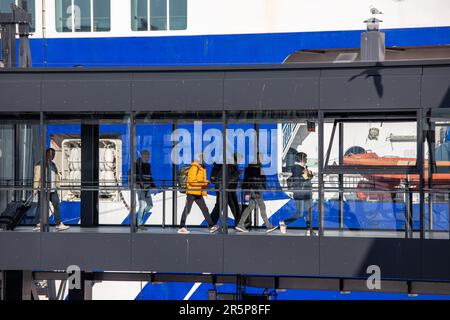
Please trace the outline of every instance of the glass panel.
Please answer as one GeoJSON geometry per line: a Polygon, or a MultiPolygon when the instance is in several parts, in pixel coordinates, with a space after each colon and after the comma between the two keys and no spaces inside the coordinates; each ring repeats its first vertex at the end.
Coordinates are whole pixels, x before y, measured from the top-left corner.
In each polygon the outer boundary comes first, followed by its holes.
{"type": "Polygon", "coordinates": [[[55,12],[56,30],[59,32],[71,32],[73,29],[73,12],[72,1],[70,0],[55,0],[56,11],[55,12]]]}
{"type": "Polygon", "coordinates": [[[40,216],[38,202],[38,197],[40,189],[40,185],[34,183],[35,166],[40,160],[41,152],[40,148],[41,142],[40,135],[39,114],[23,114],[17,115],[12,114],[0,117],[0,212],[3,212],[11,202],[22,202],[28,207],[21,225],[34,225],[38,223],[40,216]]]}
{"type": "Polygon", "coordinates": [[[450,225],[449,221],[450,203],[450,121],[447,111],[439,110],[433,112],[437,118],[428,118],[429,129],[426,140],[424,144],[425,156],[425,187],[426,191],[425,198],[425,221],[426,237],[434,239],[450,238],[450,225]],[[431,180],[429,178],[431,172],[431,180]]]}
{"type": "Polygon", "coordinates": [[[187,0],[170,0],[170,30],[183,30],[187,29],[187,0]]]}
{"type": "Polygon", "coordinates": [[[88,32],[92,31],[91,28],[91,1],[89,0],[75,0],[74,3],[74,8],[73,8],[75,31],[78,32],[88,32]]]}
{"type": "Polygon", "coordinates": [[[222,154],[221,112],[214,118],[215,113],[197,112],[168,112],[164,113],[142,113],[137,115],[136,138],[136,198],[137,224],[142,225],[164,225],[198,227],[211,225],[218,220],[219,209],[214,185],[209,182],[214,163],[222,154]],[[187,201],[193,201],[190,211],[183,216],[187,201]],[[209,220],[214,211],[217,215],[214,221],[209,220]],[[199,155],[203,155],[203,159],[199,159],[199,155]]]}
{"type": "Polygon", "coordinates": [[[94,0],[93,4],[94,8],[94,27],[93,32],[100,31],[110,31],[110,21],[111,17],[110,8],[110,0],[94,0]]]}
{"type": "Polygon", "coordinates": [[[180,121],[181,123],[177,125],[172,137],[175,142],[172,154],[172,161],[176,167],[178,177],[182,176],[185,171],[187,175],[185,186],[178,181],[177,214],[178,220],[180,227],[187,226],[206,226],[218,223],[219,215],[219,201],[217,185],[211,184],[211,174],[215,163],[218,164],[222,163],[222,125],[218,123],[203,121],[199,117],[199,121],[192,122],[188,121],[180,121]],[[191,210],[188,214],[183,220],[184,212],[190,203],[192,206],[191,210]],[[195,173],[192,179],[189,175],[195,173]],[[206,220],[211,216],[211,222],[206,220]]]}
{"type": "Polygon", "coordinates": [[[150,0],[150,16],[151,30],[167,30],[167,0],[150,0]]]}
{"type": "Polygon", "coordinates": [[[339,236],[394,237],[419,237],[419,197],[413,180],[409,180],[408,175],[373,173],[369,174],[344,174],[340,177],[336,174],[324,175],[324,227],[326,236],[339,236]]]}
{"type": "Polygon", "coordinates": [[[172,152],[174,144],[171,138],[173,131],[173,125],[168,123],[158,123],[141,118],[137,120],[136,131],[136,151],[135,156],[136,162],[135,166],[136,216],[138,225],[165,225],[174,223],[172,211],[174,195],[177,196],[176,192],[174,188],[177,184],[174,178],[174,174],[176,168],[172,160],[172,152]]]}
{"type": "MultiPolygon", "coordinates": [[[[27,2],[28,8],[28,12],[31,13],[32,17],[32,22],[30,26],[30,32],[35,32],[36,23],[35,25],[36,18],[35,1],[37,0],[26,0],[27,2]]],[[[25,0],[19,0],[19,6],[23,7],[23,2],[25,2],[25,0]]]]}
{"type": "Polygon", "coordinates": [[[132,0],[131,3],[131,26],[133,31],[147,31],[148,29],[148,0],[132,0]]]}
{"type": "MultiPolygon", "coordinates": [[[[284,226],[282,231],[301,235],[310,234],[317,231],[310,230],[318,227],[317,185],[318,157],[317,115],[293,111],[269,111],[267,112],[237,112],[228,114],[231,119],[227,129],[227,176],[232,178],[235,172],[239,172],[239,178],[228,186],[230,194],[228,198],[231,212],[230,219],[233,217],[232,202],[237,202],[240,209],[238,213],[240,222],[238,232],[249,228],[272,227],[284,226]],[[232,200],[233,193],[237,193],[237,201],[232,200]]],[[[230,220],[230,225],[235,224],[230,220]]]]}
{"type": "MultiPolygon", "coordinates": [[[[425,222],[426,238],[437,239],[449,239],[450,233],[449,235],[450,225],[449,217],[450,207],[450,193],[446,190],[432,190],[434,191],[425,194],[425,222]],[[430,212],[432,213],[430,216],[430,212]]],[[[415,216],[419,215],[419,209],[416,205],[414,214],[415,216]]]]}
{"type": "Polygon", "coordinates": [[[417,127],[416,122],[395,122],[391,121],[387,122],[366,121],[356,122],[343,122],[339,121],[335,122],[330,119],[326,119],[324,126],[324,146],[325,158],[329,150],[328,165],[339,165],[339,126],[341,123],[343,132],[342,150],[344,157],[343,165],[362,166],[415,166],[416,162],[417,144],[417,127]]]}
{"type": "Polygon", "coordinates": [[[52,206],[50,210],[50,223],[56,223],[60,218],[65,225],[76,225],[80,223],[81,201],[81,126],[80,120],[72,119],[72,115],[62,117],[52,117],[47,121],[46,134],[47,148],[53,148],[55,151],[55,155],[52,161],[60,178],[60,187],[55,190],[51,185],[52,178],[48,177],[48,181],[52,206]],[[52,193],[55,194],[52,199],[52,193]]]}
{"type": "Polygon", "coordinates": [[[130,128],[128,115],[101,116],[99,124],[99,193],[99,224],[129,225],[130,205],[130,190],[128,185],[130,166],[130,128]]]}

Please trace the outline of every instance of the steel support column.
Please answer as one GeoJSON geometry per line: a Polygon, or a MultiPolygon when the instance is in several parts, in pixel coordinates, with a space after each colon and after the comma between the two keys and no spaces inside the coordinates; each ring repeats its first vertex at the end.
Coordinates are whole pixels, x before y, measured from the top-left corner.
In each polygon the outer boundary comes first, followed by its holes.
{"type": "MultiPolygon", "coordinates": [[[[339,192],[339,229],[343,229],[344,227],[344,191],[343,193],[344,183],[343,174],[339,174],[338,176],[339,192]]],[[[341,121],[338,125],[339,135],[339,165],[344,165],[344,152],[343,148],[344,132],[343,124],[341,121]]]]}
{"type": "Polygon", "coordinates": [[[129,120],[130,132],[130,146],[131,150],[130,154],[131,162],[130,169],[130,173],[131,177],[129,177],[130,185],[129,184],[130,192],[130,224],[131,232],[133,233],[137,231],[136,208],[136,191],[135,187],[136,183],[135,184],[136,177],[135,173],[136,169],[136,128],[135,113],[131,111],[129,120]]]}
{"type": "Polygon", "coordinates": [[[3,272],[3,277],[2,282],[3,290],[3,300],[10,300],[19,301],[23,299],[23,271],[19,270],[7,270],[3,272]]]}
{"type": "Polygon", "coordinates": [[[98,225],[99,214],[98,210],[99,162],[99,124],[81,124],[81,204],[81,227],[92,227],[98,225]]]}
{"type": "Polygon", "coordinates": [[[324,148],[324,118],[323,111],[319,111],[318,118],[319,125],[318,134],[318,139],[319,143],[318,150],[318,185],[318,193],[319,191],[318,200],[319,226],[319,236],[324,236],[324,221],[323,202],[324,198],[323,173],[323,168],[324,162],[323,164],[324,148]]]}

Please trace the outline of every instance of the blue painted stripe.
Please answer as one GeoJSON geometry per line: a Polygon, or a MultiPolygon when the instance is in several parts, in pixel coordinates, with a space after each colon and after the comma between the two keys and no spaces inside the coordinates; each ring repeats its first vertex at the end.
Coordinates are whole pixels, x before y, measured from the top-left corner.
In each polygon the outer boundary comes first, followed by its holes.
{"type": "MultiPolygon", "coordinates": [[[[223,35],[179,36],[161,37],[73,38],[31,39],[31,47],[34,66],[47,66],[51,67],[80,65],[89,66],[124,66],[155,65],[225,65],[248,64],[277,64],[282,62],[289,53],[302,49],[359,47],[361,29],[356,31],[335,31],[313,32],[223,35]]],[[[427,28],[386,29],[386,46],[414,46],[450,44],[450,27],[431,27],[427,28]]]]}

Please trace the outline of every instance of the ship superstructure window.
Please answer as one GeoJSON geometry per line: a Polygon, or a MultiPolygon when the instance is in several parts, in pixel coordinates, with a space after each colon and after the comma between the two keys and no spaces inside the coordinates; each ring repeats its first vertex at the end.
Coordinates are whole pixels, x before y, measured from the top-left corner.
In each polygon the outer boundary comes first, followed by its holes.
{"type": "Polygon", "coordinates": [[[185,30],[187,27],[187,0],[131,0],[131,26],[133,31],[147,31],[170,30],[185,30]]]}
{"type": "Polygon", "coordinates": [[[59,32],[95,32],[110,31],[111,27],[111,15],[110,0],[56,0],[56,30],[59,32]]]}
{"type": "Polygon", "coordinates": [[[7,13],[11,12],[10,4],[13,3],[23,8],[24,8],[24,3],[27,2],[27,4],[28,12],[32,14],[32,22],[30,28],[30,32],[35,32],[35,18],[36,14],[35,5],[36,0],[0,0],[0,12],[7,13]]]}

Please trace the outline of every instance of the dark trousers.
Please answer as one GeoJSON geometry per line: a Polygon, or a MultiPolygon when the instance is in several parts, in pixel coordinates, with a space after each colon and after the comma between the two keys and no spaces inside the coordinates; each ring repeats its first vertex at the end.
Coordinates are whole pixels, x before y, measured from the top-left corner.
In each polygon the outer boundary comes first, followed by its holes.
{"type": "MultiPolygon", "coordinates": [[[[227,196],[227,201],[232,213],[236,224],[239,222],[240,216],[240,210],[239,206],[236,192],[226,192],[227,196]]],[[[218,221],[220,216],[220,205],[221,193],[220,191],[216,191],[216,201],[215,206],[212,211],[211,216],[212,220],[215,225],[218,221]]]]}
{"type": "MultiPolygon", "coordinates": [[[[49,200],[52,204],[54,209],[54,214],[55,222],[57,225],[61,223],[62,222],[60,210],[60,200],[57,192],[51,192],[49,195],[49,200]]],[[[37,209],[36,210],[36,214],[34,222],[34,224],[36,224],[40,222],[40,212],[39,208],[37,209]]],[[[38,203],[40,203],[40,194],[39,192],[38,203]]]]}
{"type": "Polygon", "coordinates": [[[295,199],[296,207],[296,213],[292,216],[285,220],[285,224],[288,225],[293,222],[301,218],[305,220],[306,228],[310,230],[311,224],[311,199],[299,200],[295,199]]]}
{"type": "Polygon", "coordinates": [[[192,208],[193,203],[195,202],[198,206],[203,214],[205,219],[208,223],[209,227],[213,226],[214,224],[209,214],[208,209],[204,200],[203,196],[197,195],[192,195],[188,194],[187,197],[186,201],[186,205],[182,214],[181,222],[180,224],[180,228],[182,228],[186,226],[186,222],[187,216],[190,212],[192,208]]]}

